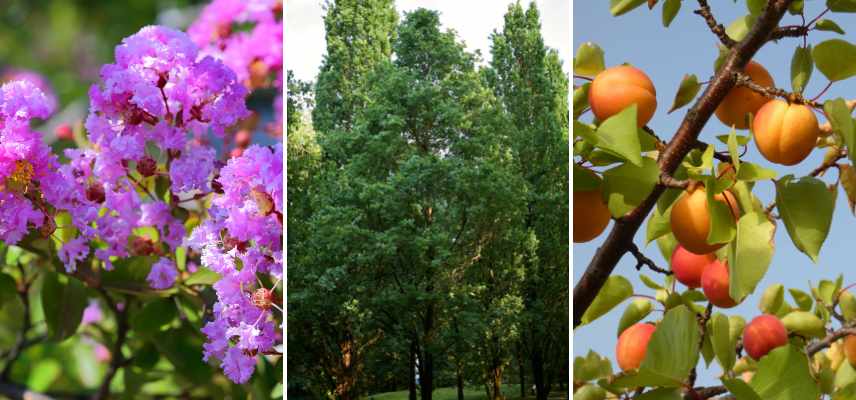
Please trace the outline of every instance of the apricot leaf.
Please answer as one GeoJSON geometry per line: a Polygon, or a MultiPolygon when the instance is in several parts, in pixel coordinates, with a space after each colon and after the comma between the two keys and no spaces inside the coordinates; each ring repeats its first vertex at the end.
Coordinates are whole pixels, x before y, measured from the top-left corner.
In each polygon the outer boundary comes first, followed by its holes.
{"type": "Polygon", "coordinates": [[[650,314],[653,308],[653,305],[649,299],[634,299],[627,307],[621,317],[619,322],[617,335],[620,335],[625,329],[638,322],[650,314]]]}
{"type": "Polygon", "coordinates": [[[662,12],[662,22],[665,28],[669,26],[679,11],[681,7],[681,0],[667,0],[663,3],[662,12]]]}
{"type": "MultiPolygon", "coordinates": [[[[828,118],[832,128],[836,132],[843,138],[848,149],[856,148],[856,129],[854,129],[854,122],[851,116],[851,111],[844,99],[839,97],[835,99],[824,102],[824,111],[828,118]]],[[[850,151],[849,154],[851,162],[856,162],[856,151],[850,151]]]]}
{"type": "Polygon", "coordinates": [[[670,259],[672,254],[677,246],[677,241],[673,233],[670,232],[669,234],[662,236],[657,239],[657,244],[662,256],[666,259],[670,259]]]}
{"type": "Polygon", "coordinates": [[[727,145],[732,162],[732,164],[735,168],[735,170],[739,172],[740,166],[740,161],[738,147],[739,145],[736,136],[736,131],[733,126],[728,136],[727,145]]]}
{"type": "Polygon", "coordinates": [[[574,163],[573,170],[573,187],[574,191],[591,191],[600,188],[601,184],[601,180],[589,170],[574,163]]]}
{"type": "Polygon", "coordinates": [[[619,217],[634,209],[644,200],[653,189],[658,180],[659,170],[655,160],[645,157],[641,167],[626,163],[603,172],[603,190],[609,209],[613,216],[619,217]]]}
{"type": "Polygon", "coordinates": [[[732,343],[736,344],[738,340],[742,335],[746,323],[744,318],[738,315],[733,315],[728,317],[729,319],[729,339],[732,343]]]}
{"type": "Polygon", "coordinates": [[[825,335],[824,322],[812,312],[799,310],[791,312],[786,315],[781,319],[782,323],[788,331],[797,333],[806,337],[822,337],[825,335]]]}
{"type": "Polygon", "coordinates": [[[667,209],[666,212],[661,212],[659,208],[655,207],[650,216],[646,228],[646,245],[662,236],[671,232],[670,216],[671,208],[667,209]]]}
{"type": "Polygon", "coordinates": [[[574,392],[573,397],[574,399],[587,400],[602,400],[606,398],[606,391],[599,386],[591,384],[586,384],[581,387],[574,392]]]}
{"type": "Polygon", "coordinates": [[[737,399],[744,400],[761,400],[757,393],[745,382],[739,379],[723,379],[722,381],[724,386],[727,388],[730,393],[734,395],[737,399]]]}
{"type": "Polygon", "coordinates": [[[573,368],[575,382],[586,382],[606,377],[612,374],[612,370],[610,361],[607,357],[603,357],[590,349],[585,357],[575,356],[573,368]]]}
{"type": "Polygon", "coordinates": [[[830,11],[837,12],[856,12],[856,0],[827,0],[826,4],[830,11]]]}
{"type": "MultiPolygon", "coordinates": [[[[741,146],[748,144],[751,140],[751,136],[747,135],[736,135],[737,144],[741,146]]],[[[719,141],[727,145],[729,140],[730,134],[728,135],[718,135],[716,136],[719,141]]]]}
{"type": "Polygon", "coordinates": [[[605,69],[604,54],[603,50],[596,44],[592,42],[584,42],[578,49],[574,58],[574,74],[579,75],[593,77],[605,69]]]}
{"type": "Polygon", "coordinates": [[[757,15],[761,13],[767,1],[765,0],[747,0],[746,3],[748,12],[752,15],[757,15]]]}
{"type": "Polygon", "coordinates": [[[849,362],[842,362],[836,372],[835,383],[835,387],[845,387],[851,385],[856,384],[856,372],[849,362]]]}
{"type": "Polygon", "coordinates": [[[822,31],[830,31],[838,33],[844,35],[845,32],[838,24],[831,20],[827,19],[822,19],[817,21],[814,27],[815,30],[822,31]]]}
{"type": "Polygon", "coordinates": [[[742,216],[737,223],[735,240],[729,245],[728,252],[729,277],[730,279],[729,294],[732,299],[741,300],[747,295],[753,292],[758,284],[765,274],[772,259],[774,248],[773,244],[775,227],[767,218],[765,214],[753,211],[742,216]]]}
{"type": "Polygon", "coordinates": [[[775,179],[778,173],[774,170],[759,166],[759,165],[743,161],[740,169],[737,173],[737,179],[741,181],[755,181],[771,179],[775,179]]]}
{"type": "Polygon", "coordinates": [[[619,16],[624,14],[632,10],[645,3],[647,0],[610,0],[610,13],[614,16],[619,16]]]}
{"type": "Polygon", "coordinates": [[[715,201],[714,197],[717,192],[716,188],[717,184],[715,177],[708,177],[705,187],[707,188],[706,193],[707,197],[708,211],[710,218],[710,229],[708,233],[707,242],[712,244],[717,243],[725,243],[731,241],[735,236],[736,232],[736,228],[732,212],[728,205],[723,202],[715,201]]]}
{"type": "Polygon", "coordinates": [[[852,213],[856,214],[856,171],[850,164],[841,164],[839,167],[839,180],[847,196],[849,208],[852,213]]]}
{"type": "Polygon", "coordinates": [[[846,321],[850,322],[856,319],[856,296],[847,291],[845,291],[840,295],[838,300],[841,309],[842,315],[846,321]]]}
{"type": "Polygon", "coordinates": [[[711,341],[717,361],[724,371],[730,370],[733,366],[736,359],[736,355],[734,350],[735,344],[731,342],[730,338],[729,319],[723,314],[717,312],[711,318],[711,341]]]}
{"type": "Polygon", "coordinates": [[[812,261],[816,263],[820,249],[827,236],[831,225],[836,196],[836,192],[828,188],[823,181],[813,177],[804,177],[793,181],[791,174],[776,181],[776,202],[779,213],[795,246],[801,251],[810,257],[812,261]]]}
{"type": "Polygon", "coordinates": [[[789,344],[775,349],[759,361],[758,367],[749,384],[762,399],[813,399],[818,398],[820,394],[816,383],[810,373],[808,360],[804,352],[793,345],[789,344]]]}
{"type": "Polygon", "coordinates": [[[590,89],[591,83],[587,82],[574,90],[573,95],[573,115],[574,119],[579,118],[582,114],[590,105],[588,97],[589,87],[590,89]]]}
{"type": "Polygon", "coordinates": [[[788,288],[789,292],[797,305],[800,309],[804,311],[808,311],[811,309],[813,302],[809,294],[798,289],[792,288],[788,288]]]}
{"type": "Polygon", "coordinates": [[[690,103],[696,96],[701,89],[701,85],[698,80],[695,74],[685,74],[680,84],[672,104],[667,113],[670,113],[690,103]]]}
{"type": "Polygon", "coordinates": [[[661,386],[677,387],[681,385],[688,375],[691,369],[697,364],[699,355],[698,349],[699,333],[695,316],[686,306],[680,305],[668,311],[652,335],[647,350],[645,358],[640,368],[640,373],[653,375],[671,381],[670,384],[661,386]]]}
{"type": "Polygon", "coordinates": [[[842,39],[832,39],[819,43],[812,51],[812,57],[817,67],[829,80],[833,82],[843,80],[856,75],[856,46],[842,39]]]}
{"type": "Polygon", "coordinates": [[[582,316],[580,327],[595,320],[628,298],[633,294],[633,289],[631,283],[625,278],[619,275],[611,275],[600,290],[590,306],[582,316]]]}
{"type": "Polygon", "coordinates": [[[796,47],[791,62],[791,73],[792,87],[794,92],[801,93],[803,92],[811,76],[813,69],[813,64],[811,52],[811,44],[806,47],[796,47]]]}
{"type": "Polygon", "coordinates": [[[596,146],[609,151],[623,158],[637,166],[642,166],[641,146],[638,133],[637,122],[637,105],[633,104],[602,122],[595,134],[596,146]]]}
{"type": "Polygon", "coordinates": [[[752,15],[746,15],[738,18],[729,25],[726,29],[726,34],[732,39],[736,41],[741,41],[748,33],[757,17],[752,15]]]}
{"type": "Polygon", "coordinates": [[[683,399],[680,388],[658,388],[644,393],[636,398],[639,400],[679,400],[683,399]]]}
{"type": "Polygon", "coordinates": [[[781,307],[784,301],[784,288],[782,284],[775,284],[768,287],[763,293],[759,304],[759,308],[762,313],[769,314],[777,314],[777,312],[781,307]]]}

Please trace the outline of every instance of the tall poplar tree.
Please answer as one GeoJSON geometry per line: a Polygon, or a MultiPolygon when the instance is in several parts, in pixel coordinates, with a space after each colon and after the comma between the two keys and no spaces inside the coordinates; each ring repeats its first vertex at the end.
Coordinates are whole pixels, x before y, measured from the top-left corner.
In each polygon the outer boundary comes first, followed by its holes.
{"type": "Polygon", "coordinates": [[[568,221],[568,80],[556,52],[544,46],[538,10],[533,2],[525,11],[520,3],[509,5],[502,31],[493,35],[490,82],[511,124],[511,142],[519,172],[527,182],[527,211],[523,227],[529,232],[531,240],[524,242],[520,249],[525,256],[524,306],[528,320],[523,336],[523,346],[528,354],[538,400],[547,399],[553,372],[560,369],[558,354],[566,358],[568,288],[567,284],[569,252],[568,221]]]}

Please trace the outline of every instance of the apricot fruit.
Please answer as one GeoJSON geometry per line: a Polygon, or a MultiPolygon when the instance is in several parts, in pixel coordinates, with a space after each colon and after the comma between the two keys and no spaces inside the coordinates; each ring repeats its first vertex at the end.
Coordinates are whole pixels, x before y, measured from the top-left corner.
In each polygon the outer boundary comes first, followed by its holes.
{"type": "Polygon", "coordinates": [[[611,218],[611,215],[606,204],[603,200],[601,191],[599,188],[595,190],[573,192],[573,241],[576,243],[582,243],[590,241],[599,236],[606,228],[611,218]]]}
{"type": "MultiPolygon", "coordinates": [[[[670,218],[671,228],[678,242],[687,250],[693,253],[701,255],[711,253],[724,246],[724,243],[714,244],[706,243],[711,223],[708,209],[706,189],[700,185],[687,190],[676,202],[672,208],[670,218]]],[[[714,196],[714,200],[728,205],[735,220],[739,217],[740,211],[735,197],[729,190],[714,196]]]]}
{"type": "Polygon", "coordinates": [[[705,268],[701,278],[701,285],[705,295],[711,303],[720,308],[730,308],[736,306],[737,302],[730,297],[729,290],[729,272],[727,264],[715,259],[705,268]]]}
{"type": "Polygon", "coordinates": [[[589,90],[589,101],[592,110],[597,119],[602,121],[618,113],[633,104],[637,104],[637,127],[643,127],[654,115],[657,104],[655,87],[649,77],[639,69],[628,65],[621,65],[606,69],[598,74],[593,81],[589,90]]]}
{"type": "Polygon", "coordinates": [[[782,100],[777,99],[769,101],[759,109],[753,121],[753,136],[758,149],[765,158],[771,162],[788,166],[797,164],[807,157],[815,146],[820,132],[817,118],[808,106],[797,104],[789,104],[782,100]]]}
{"type": "Polygon", "coordinates": [[[772,315],[764,314],[753,319],[745,328],[743,334],[743,346],[749,356],[756,360],[766,355],[775,348],[788,344],[788,336],[786,328],[778,318],[772,315]]]}
{"type": "Polygon", "coordinates": [[[856,335],[848,335],[845,339],[843,345],[845,356],[850,365],[856,367],[856,335]]]}
{"type": "Polygon", "coordinates": [[[672,255],[670,264],[675,278],[680,282],[690,288],[697,288],[701,286],[701,277],[705,267],[716,259],[715,255],[711,253],[701,255],[695,254],[687,250],[678,243],[672,255]]]}
{"type": "MultiPolygon", "coordinates": [[[[769,99],[762,95],[746,87],[740,86],[735,86],[728,93],[715,111],[715,114],[720,121],[727,126],[733,126],[737,129],[746,129],[749,127],[748,118],[748,114],[755,114],[769,99]]],[[[773,78],[763,66],[751,60],[746,66],[744,71],[751,79],[756,84],[767,87],[773,87],[774,83],[773,78]]]]}
{"type": "Polygon", "coordinates": [[[656,328],[654,325],[647,323],[637,323],[624,330],[619,337],[616,347],[616,357],[618,364],[622,371],[626,371],[638,368],[644,359],[647,351],[647,346],[656,328]]]}

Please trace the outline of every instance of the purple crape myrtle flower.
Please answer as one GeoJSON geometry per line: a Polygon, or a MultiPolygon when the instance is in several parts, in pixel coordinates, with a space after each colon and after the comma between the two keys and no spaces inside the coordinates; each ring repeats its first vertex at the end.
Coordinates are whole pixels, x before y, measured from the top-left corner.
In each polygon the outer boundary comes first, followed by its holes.
{"type": "Polygon", "coordinates": [[[152,289],[161,290],[167,289],[173,286],[177,277],[178,272],[174,263],[172,260],[166,258],[162,258],[153,265],[146,279],[152,289]]]}
{"type": "Polygon", "coordinates": [[[57,97],[50,82],[42,75],[37,72],[27,69],[9,68],[3,71],[0,81],[5,82],[10,82],[20,80],[27,81],[31,83],[43,93],[45,97],[47,106],[52,110],[56,110],[58,103],[57,97]]]}
{"type": "Polygon", "coordinates": [[[57,187],[62,184],[56,173],[58,162],[56,158],[42,141],[41,134],[30,129],[30,121],[35,118],[47,118],[53,110],[45,95],[31,81],[17,80],[0,86],[0,241],[13,245],[23,238],[31,227],[41,228],[43,236],[50,236],[55,228],[47,209],[47,205],[41,195],[43,190],[57,187]]]}
{"type": "Polygon", "coordinates": [[[101,308],[98,303],[98,301],[94,299],[90,299],[88,305],[84,310],[81,322],[82,325],[92,324],[100,322],[103,320],[103,314],[101,308]]]}
{"type": "Polygon", "coordinates": [[[278,309],[275,291],[282,277],[282,143],[271,148],[252,145],[241,156],[233,158],[222,168],[216,181],[221,190],[213,198],[208,219],[195,229],[184,243],[201,253],[202,266],[218,273],[222,278],[213,285],[218,298],[214,306],[214,318],[201,329],[208,339],[203,348],[204,359],[219,358],[224,372],[234,383],[245,383],[254,371],[256,355],[272,350],[281,341],[280,326],[275,320],[272,309],[278,309]],[[263,287],[261,277],[267,275],[275,282],[271,288],[263,287]]]}

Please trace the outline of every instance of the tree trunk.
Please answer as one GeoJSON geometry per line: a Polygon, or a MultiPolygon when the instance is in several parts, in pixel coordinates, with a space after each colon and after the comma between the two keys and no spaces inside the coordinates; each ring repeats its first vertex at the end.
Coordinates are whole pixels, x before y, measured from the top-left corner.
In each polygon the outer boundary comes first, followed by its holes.
{"type": "Polygon", "coordinates": [[[458,400],[464,400],[464,387],[463,376],[460,365],[458,365],[457,372],[457,396],[458,400]]]}
{"type": "Polygon", "coordinates": [[[356,389],[356,385],[357,363],[355,351],[356,346],[352,337],[348,334],[339,344],[341,355],[341,359],[338,373],[336,379],[336,387],[335,392],[338,398],[345,400],[349,400],[357,398],[356,389]]]}
{"type": "Polygon", "coordinates": [[[547,394],[544,377],[543,364],[543,359],[540,347],[535,345],[531,357],[533,378],[536,389],[536,400],[547,400],[547,394]]]}
{"type": "Polygon", "coordinates": [[[519,374],[520,396],[522,400],[526,397],[525,384],[525,368],[524,370],[525,363],[522,356],[522,352],[519,344],[517,351],[518,369],[519,374]]]}
{"type": "MultiPolygon", "coordinates": [[[[420,382],[421,400],[432,400],[433,386],[433,375],[434,371],[433,356],[430,343],[423,341],[421,354],[424,356],[420,358],[420,382]]],[[[434,320],[435,306],[432,301],[427,307],[425,318],[423,321],[423,337],[429,337],[434,328],[434,320]]],[[[429,292],[433,288],[429,288],[429,292]]]]}
{"type": "Polygon", "coordinates": [[[415,377],[416,369],[416,360],[418,349],[416,339],[411,339],[410,349],[409,366],[409,400],[416,400],[417,398],[416,375],[415,377]]]}
{"type": "Polygon", "coordinates": [[[493,366],[491,370],[491,381],[493,394],[491,400],[503,400],[504,398],[502,394],[502,378],[503,368],[499,359],[494,359],[493,366]]]}

